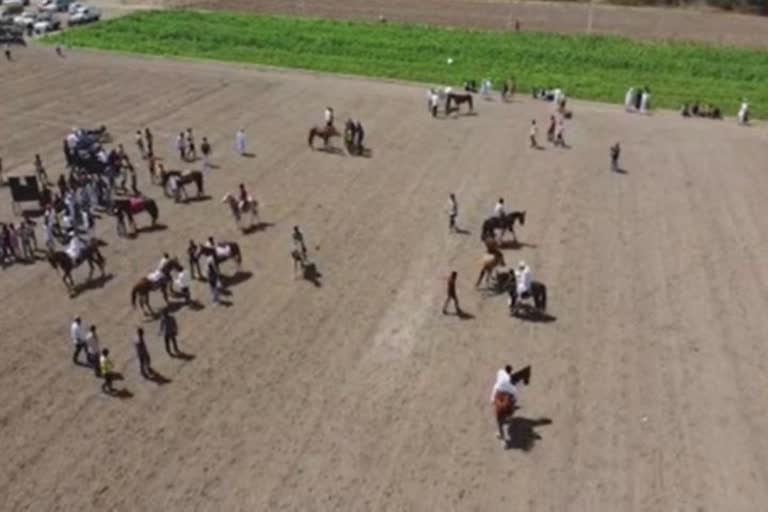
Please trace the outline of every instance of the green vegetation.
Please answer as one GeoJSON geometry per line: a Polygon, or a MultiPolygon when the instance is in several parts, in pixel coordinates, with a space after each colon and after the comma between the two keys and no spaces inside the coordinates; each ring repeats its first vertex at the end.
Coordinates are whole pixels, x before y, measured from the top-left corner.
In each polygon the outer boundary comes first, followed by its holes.
{"type": "Polygon", "coordinates": [[[163,56],[222,60],[442,84],[461,84],[465,79],[490,77],[496,84],[511,75],[515,77],[519,90],[528,91],[535,87],[561,87],[572,97],[609,102],[622,102],[627,88],[632,85],[651,87],[653,106],[677,109],[683,102],[713,103],[728,113],[735,113],[742,97],[749,98],[755,116],[768,115],[768,88],[764,85],[768,72],[768,52],[747,49],[711,47],[699,44],[646,42],[603,36],[571,36],[536,33],[485,32],[409,25],[377,24],[178,10],[139,13],[66,32],[47,39],[51,43],[60,43],[71,46],[163,56]]]}

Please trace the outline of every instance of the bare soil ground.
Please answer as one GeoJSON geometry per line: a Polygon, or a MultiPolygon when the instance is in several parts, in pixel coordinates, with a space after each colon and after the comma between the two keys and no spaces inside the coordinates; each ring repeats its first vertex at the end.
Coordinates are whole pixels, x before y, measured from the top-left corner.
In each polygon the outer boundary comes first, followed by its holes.
{"type": "MultiPolygon", "coordinates": [[[[209,9],[273,13],[345,19],[375,20],[381,15],[391,22],[419,23],[501,30],[514,30],[516,20],[520,23],[520,30],[562,33],[583,33],[587,30],[590,8],[589,4],[568,2],[526,2],[462,0],[305,0],[193,0],[188,5],[209,9]]],[[[592,29],[594,33],[618,35],[641,39],[674,39],[700,41],[728,45],[758,47],[768,47],[768,18],[756,16],[732,14],[703,9],[671,9],[601,5],[595,5],[593,9],[592,29]]],[[[179,5],[174,0],[170,0],[172,5],[179,5]]]]}
{"type": "MultiPolygon", "coordinates": [[[[436,120],[427,116],[421,87],[203,63],[187,63],[73,52],[59,60],[49,48],[18,51],[18,62],[1,65],[0,153],[11,172],[23,174],[38,151],[54,176],[64,168],[59,143],[70,126],[106,124],[137,162],[132,132],[149,124],[170,166],[181,165],[170,148],[172,135],[187,126],[212,140],[216,165],[206,184],[212,201],[173,205],[140,169],[140,187],[159,200],[164,231],[142,233],[136,240],[117,239],[111,217],[97,221],[112,279],[69,300],[56,274],[45,262],[0,271],[3,358],[0,367],[0,511],[101,510],[314,510],[755,511],[768,501],[768,347],[765,342],[768,300],[768,221],[765,131],[725,121],[687,120],[668,114],[640,117],[613,107],[574,102],[575,117],[565,128],[570,149],[529,150],[526,139],[531,118],[544,125],[550,106],[522,98],[510,104],[479,101],[478,115],[436,120]],[[182,256],[187,241],[212,235],[242,244],[245,273],[231,289],[231,307],[212,306],[204,283],[193,285],[203,310],[179,309],[181,347],[197,357],[187,363],[165,357],[153,323],[128,306],[130,285],[153,268],[165,250],[182,256]],[[488,297],[473,288],[481,252],[478,229],[499,195],[529,216],[519,235],[525,246],[505,252],[510,263],[524,258],[549,287],[551,323],[533,323],[509,317],[504,297],[488,297]],[[133,397],[123,400],[104,398],[91,372],[73,365],[67,325],[76,313],[98,326],[133,397]],[[308,127],[321,119],[324,105],[335,105],[339,120],[351,115],[365,122],[372,156],[363,159],[308,150],[305,138],[308,127]],[[497,442],[487,397],[497,367],[532,363],[534,380],[523,392],[509,451],[497,442]],[[245,236],[238,232],[219,198],[242,182],[261,200],[267,229],[245,236]],[[293,279],[289,251],[292,225],[301,224],[322,277],[322,287],[293,279]],[[173,381],[161,387],[140,378],[130,339],[137,324],[145,326],[156,369],[173,381]],[[471,320],[441,315],[445,275],[458,270],[460,299],[471,320]],[[460,198],[460,222],[471,234],[449,235],[444,210],[449,191],[460,198]],[[620,139],[626,175],[608,172],[608,145],[620,139]],[[233,155],[234,132],[246,128],[254,159],[233,155]]],[[[0,220],[11,220],[8,190],[1,191],[0,220]]]]}

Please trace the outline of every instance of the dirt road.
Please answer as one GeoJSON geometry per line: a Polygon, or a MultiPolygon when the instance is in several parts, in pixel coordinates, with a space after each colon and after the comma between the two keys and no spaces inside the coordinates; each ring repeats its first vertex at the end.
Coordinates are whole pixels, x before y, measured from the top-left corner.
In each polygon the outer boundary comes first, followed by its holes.
{"type": "MultiPolygon", "coordinates": [[[[668,113],[640,118],[613,107],[576,102],[565,135],[571,149],[530,150],[526,145],[530,119],[546,124],[549,105],[522,98],[509,105],[479,101],[478,115],[434,120],[426,115],[423,90],[415,87],[212,64],[171,62],[72,52],[58,60],[52,50],[24,49],[0,84],[0,119],[0,153],[11,172],[23,172],[38,151],[54,175],[62,170],[61,139],[70,127],[105,124],[137,161],[132,132],[149,124],[170,167],[181,166],[170,146],[173,135],[187,126],[212,140],[216,165],[205,185],[213,199],[179,206],[164,198],[140,168],[140,187],[159,201],[164,230],[144,233],[134,240],[116,239],[112,218],[97,221],[112,278],[70,300],[48,264],[15,265],[0,272],[1,320],[4,353],[0,366],[0,510],[73,510],[517,510],[550,511],[760,510],[768,498],[767,329],[768,273],[764,261],[768,231],[765,131],[725,121],[685,120],[668,113]],[[193,285],[203,310],[179,309],[180,346],[197,357],[187,363],[164,356],[156,328],[128,305],[130,285],[153,268],[165,250],[182,256],[187,240],[209,237],[240,242],[246,259],[227,308],[212,306],[204,283],[193,285]],[[551,323],[533,323],[508,317],[504,297],[488,297],[472,288],[482,252],[478,229],[499,196],[529,216],[519,235],[525,246],[505,253],[510,264],[524,258],[550,290],[551,323]],[[73,366],[67,328],[73,314],[97,324],[133,397],[125,400],[102,398],[97,380],[85,369],[73,366]],[[522,391],[512,450],[503,450],[496,439],[487,397],[496,369],[505,363],[533,365],[533,382],[522,391]],[[365,123],[371,159],[309,151],[304,137],[330,104],[341,121],[351,115],[365,123]],[[262,203],[263,220],[273,225],[250,235],[240,235],[219,199],[242,181],[262,203]],[[292,278],[290,230],[300,224],[322,277],[320,287],[292,278]],[[173,381],[161,387],[140,379],[129,336],[138,324],[146,328],[156,369],[173,381]],[[446,274],[458,270],[460,299],[474,318],[465,320],[440,315],[446,274]],[[457,193],[465,235],[449,235],[445,210],[448,192],[457,193]],[[608,172],[608,146],[619,139],[624,147],[621,175],[608,172]],[[234,155],[234,133],[245,127],[254,159],[234,155]]],[[[11,220],[7,190],[3,189],[0,219],[11,220]]]]}

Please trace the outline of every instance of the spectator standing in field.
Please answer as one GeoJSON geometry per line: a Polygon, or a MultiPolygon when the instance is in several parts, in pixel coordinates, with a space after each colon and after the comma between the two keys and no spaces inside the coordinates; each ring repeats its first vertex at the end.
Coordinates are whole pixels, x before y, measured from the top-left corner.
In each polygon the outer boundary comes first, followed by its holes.
{"type": "Polygon", "coordinates": [[[100,347],[100,342],[96,330],[96,326],[92,325],[86,338],[87,357],[89,365],[93,368],[96,377],[101,377],[100,364],[100,356],[101,352],[100,347]]]}
{"type": "Polygon", "coordinates": [[[213,304],[219,304],[219,297],[220,291],[219,276],[214,254],[210,254],[207,259],[207,279],[211,291],[213,304]]]}
{"type": "Polygon", "coordinates": [[[449,221],[449,232],[455,233],[457,230],[456,220],[458,215],[458,204],[454,192],[449,195],[448,209],[449,221]]]}
{"type": "Polygon", "coordinates": [[[109,349],[104,348],[99,359],[99,368],[104,381],[102,385],[102,392],[109,394],[114,394],[115,390],[113,386],[113,382],[116,376],[114,373],[114,365],[109,357],[109,349]]]}
{"type": "Polygon", "coordinates": [[[148,153],[152,154],[153,152],[153,135],[149,128],[147,126],[144,131],[144,134],[146,142],[146,148],[148,153]]]}
{"type": "Polygon", "coordinates": [[[612,172],[618,172],[619,168],[620,147],[619,142],[616,142],[610,149],[611,164],[611,168],[612,172]]]}
{"type": "Polygon", "coordinates": [[[142,134],[140,130],[137,130],[135,139],[136,143],[138,149],[142,159],[147,159],[147,152],[145,148],[144,140],[142,134]]]}
{"type": "Polygon", "coordinates": [[[187,148],[187,153],[188,159],[193,160],[191,161],[197,160],[197,156],[196,147],[193,135],[191,128],[187,128],[186,136],[187,148]]]}
{"type": "Polygon", "coordinates": [[[204,170],[210,170],[211,167],[210,162],[210,156],[212,152],[211,146],[206,137],[202,137],[201,152],[203,156],[204,164],[204,170]]]}
{"type": "Polygon", "coordinates": [[[84,351],[87,357],[87,350],[85,340],[82,334],[81,318],[79,317],[75,317],[70,327],[70,335],[74,348],[74,353],[72,357],[74,364],[80,365],[79,358],[80,353],[84,351]]]}
{"type": "Polygon", "coordinates": [[[186,141],[184,132],[180,132],[176,138],[176,149],[178,150],[180,158],[183,162],[187,160],[186,145],[186,141]]]}
{"type": "Polygon", "coordinates": [[[447,308],[449,303],[453,302],[455,309],[456,314],[459,315],[462,313],[457,295],[456,289],[457,271],[452,271],[448,279],[447,284],[447,294],[445,302],[442,310],[443,314],[448,314],[447,308]]]}
{"type": "Polygon", "coordinates": [[[529,130],[530,146],[532,148],[536,148],[538,147],[537,138],[537,128],[536,121],[535,119],[531,121],[530,132],[529,130]]]}
{"type": "Polygon", "coordinates": [[[151,366],[151,358],[144,339],[144,332],[143,328],[139,327],[134,341],[136,352],[140,367],[140,372],[143,377],[147,379],[153,379],[153,372],[151,366]]]}
{"type": "Polygon", "coordinates": [[[166,352],[171,357],[178,357],[181,355],[177,343],[178,325],[176,320],[167,309],[163,310],[159,325],[159,334],[163,336],[166,352]]]}
{"type": "Polygon", "coordinates": [[[235,143],[237,152],[240,156],[244,156],[246,151],[246,142],[244,129],[240,128],[236,134],[236,138],[235,143]]]}

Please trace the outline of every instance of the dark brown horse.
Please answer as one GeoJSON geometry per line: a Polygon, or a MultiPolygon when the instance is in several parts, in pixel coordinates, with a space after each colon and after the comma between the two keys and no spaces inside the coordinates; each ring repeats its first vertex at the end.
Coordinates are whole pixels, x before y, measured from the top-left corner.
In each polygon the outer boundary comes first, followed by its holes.
{"type": "Polygon", "coordinates": [[[451,92],[446,95],[446,112],[449,113],[453,110],[452,107],[452,102],[455,103],[455,109],[458,113],[460,105],[467,103],[469,108],[469,112],[473,112],[473,98],[471,93],[455,93],[451,92]]]}
{"type": "Polygon", "coordinates": [[[501,217],[497,216],[490,217],[483,222],[481,232],[481,239],[484,241],[489,238],[496,238],[496,230],[501,230],[500,239],[503,239],[505,232],[508,231],[512,233],[514,241],[517,241],[514,225],[518,222],[521,226],[525,226],[526,216],[526,211],[515,211],[505,214],[501,217]]]}
{"type": "Polygon", "coordinates": [[[126,199],[118,199],[113,201],[113,207],[116,214],[120,212],[126,216],[134,231],[137,231],[136,225],[133,216],[138,213],[143,212],[147,212],[151,218],[152,226],[156,225],[159,214],[159,211],[156,202],[150,198],[140,196],[126,199]]]}
{"type": "Polygon", "coordinates": [[[181,272],[182,266],[175,257],[168,260],[166,264],[160,269],[158,279],[151,279],[148,277],[141,278],[134,286],[131,293],[131,304],[135,309],[138,298],[138,303],[144,313],[154,314],[149,299],[149,294],[153,291],[160,290],[167,305],[168,303],[168,287],[172,279],[172,272],[181,272]]]}
{"type": "Polygon", "coordinates": [[[102,276],[104,276],[104,268],[106,261],[95,244],[90,244],[82,249],[81,253],[77,260],[73,261],[67,252],[61,251],[54,251],[49,254],[48,261],[54,269],[62,271],[62,280],[70,293],[74,290],[75,284],[71,274],[73,270],[86,261],[89,266],[89,273],[88,280],[92,280],[94,269],[94,265],[98,266],[102,276]]]}
{"type": "Polygon", "coordinates": [[[197,195],[198,198],[204,194],[204,176],[202,172],[197,170],[188,170],[184,171],[174,170],[166,171],[161,167],[160,172],[161,185],[167,197],[173,198],[178,202],[182,195],[188,201],[188,196],[185,189],[185,185],[192,184],[196,185],[197,195]],[[176,179],[176,189],[169,192],[168,185],[172,177],[176,179]]]}
{"type": "Polygon", "coordinates": [[[336,128],[332,125],[326,125],[324,126],[314,126],[309,130],[308,139],[308,145],[314,150],[314,146],[313,143],[316,136],[323,140],[324,144],[324,148],[328,149],[330,138],[340,136],[340,134],[336,128]]]}

